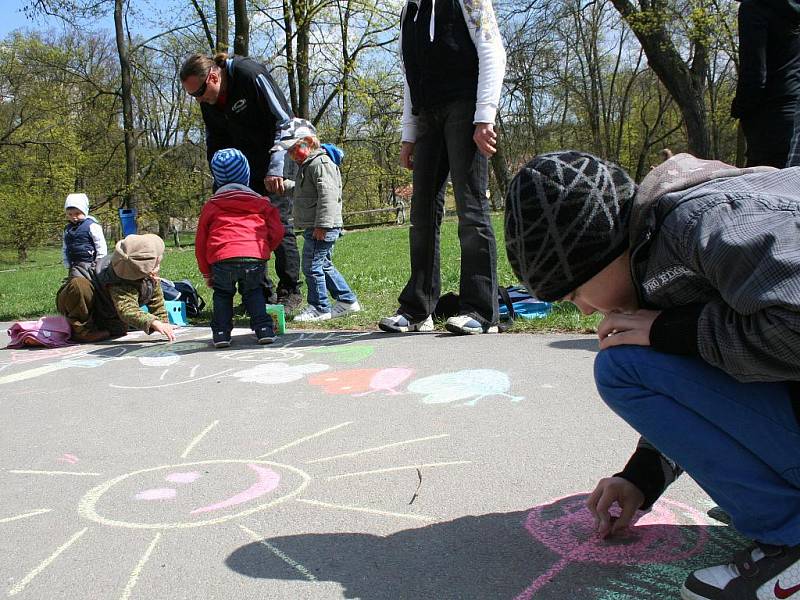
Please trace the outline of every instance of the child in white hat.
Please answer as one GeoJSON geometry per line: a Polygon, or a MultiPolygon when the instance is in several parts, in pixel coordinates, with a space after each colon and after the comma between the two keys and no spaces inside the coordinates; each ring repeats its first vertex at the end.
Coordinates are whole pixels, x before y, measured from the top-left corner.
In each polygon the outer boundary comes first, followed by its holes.
{"type": "Polygon", "coordinates": [[[75,267],[82,265],[88,269],[107,254],[107,246],[102,228],[95,218],[89,216],[89,201],[87,195],[82,193],[72,193],[67,196],[64,207],[67,220],[63,236],[62,252],[64,265],[72,272],[75,267]]]}

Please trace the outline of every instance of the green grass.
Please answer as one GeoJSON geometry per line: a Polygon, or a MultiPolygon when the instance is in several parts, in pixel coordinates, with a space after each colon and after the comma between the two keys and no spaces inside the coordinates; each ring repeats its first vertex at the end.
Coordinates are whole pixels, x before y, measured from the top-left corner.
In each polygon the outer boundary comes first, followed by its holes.
{"type": "MultiPolygon", "coordinates": [[[[349,232],[336,243],[334,261],[358,296],[364,310],[346,318],[327,322],[307,324],[291,324],[291,328],[330,329],[375,329],[380,318],[394,313],[397,307],[397,297],[409,276],[408,241],[408,226],[393,226],[349,232]]],[[[33,317],[55,312],[55,295],[65,274],[65,269],[60,263],[60,248],[42,248],[31,252],[29,261],[19,266],[9,253],[0,253],[0,320],[7,321],[33,317]]],[[[512,331],[539,332],[567,331],[593,333],[600,318],[583,316],[570,304],[557,304],[548,318],[532,320],[517,319],[512,331]]],[[[211,290],[205,287],[196,265],[193,246],[178,249],[169,247],[162,265],[162,276],[171,279],[191,279],[207,302],[206,312],[193,322],[206,324],[210,318],[211,290]]],[[[447,219],[442,226],[441,243],[442,291],[458,291],[460,253],[455,219],[447,219]]],[[[498,280],[501,285],[511,285],[516,282],[504,251],[502,215],[494,215],[494,225],[498,240],[498,280]]],[[[245,326],[247,319],[236,322],[245,326]]]]}

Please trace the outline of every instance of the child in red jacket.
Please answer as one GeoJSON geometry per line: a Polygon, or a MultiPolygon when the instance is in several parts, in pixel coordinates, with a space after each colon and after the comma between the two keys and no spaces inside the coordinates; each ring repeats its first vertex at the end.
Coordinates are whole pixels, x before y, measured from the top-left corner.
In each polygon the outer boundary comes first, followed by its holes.
{"type": "Polygon", "coordinates": [[[272,318],[267,314],[261,284],[265,275],[266,263],[272,252],[281,242],[284,232],[278,209],[272,206],[267,198],[261,196],[249,188],[250,169],[247,160],[239,150],[230,148],[216,151],[210,164],[217,191],[206,203],[202,209],[195,241],[195,252],[198,266],[208,286],[214,289],[213,300],[212,335],[215,348],[230,347],[233,312],[233,300],[237,286],[250,319],[250,325],[260,345],[272,343],[275,339],[272,318]]]}

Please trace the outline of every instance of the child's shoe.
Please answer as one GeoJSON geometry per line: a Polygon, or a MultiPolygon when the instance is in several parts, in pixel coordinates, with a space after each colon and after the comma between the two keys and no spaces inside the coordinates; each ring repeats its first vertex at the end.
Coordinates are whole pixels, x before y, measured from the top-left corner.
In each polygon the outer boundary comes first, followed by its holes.
{"type": "Polygon", "coordinates": [[[403,314],[395,314],[395,315],[381,319],[377,326],[383,331],[392,333],[421,332],[434,331],[434,326],[431,315],[420,321],[413,321],[407,316],[403,314]]]}
{"type": "Polygon", "coordinates": [[[266,328],[259,329],[255,331],[255,334],[258,344],[264,345],[271,344],[275,341],[276,337],[274,331],[271,327],[264,327],[266,328]]]}
{"type": "Polygon", "coordinates": [[[776,546],[757,543],[737,553],[731,563],[707,568],[695,571],[688,577],[681,591],[681,599],[686,600],[785,600],[793,597],[800,592],[800,546],[776,546]]]}
{"type": "Polygon", "coordinates": [[[300,322],[311,322],[322,321],[331,319],[331,313],[321,311],[312,305],[307,305],[301,312],[294,316],[293,321],[300,322]]]}
{"type": "Polygon", "coordinates": [[[351,313],[360,312],[362,309],[358,301],[357,300],[352,303],[348,303],[342,302],[337,301],[332,308],[331,313],[331,319],[336,318],[344,316],[351,313]]]}
{"type": "Polygon", "coordinates": [[[470,315],[459,315],[450,318],[446,321],[445,328],[452,333],[459,335],[463,335],[487,333],[498,333],[499,329],[497,325],[491,326],[485,326],[470,315]]]}
{"type": "Polygon", "coordinates": [[[223,331],[218,332],[212,332],[213,344],[215,348],[228,348],[231,344],[231,333],[223,331]]]}

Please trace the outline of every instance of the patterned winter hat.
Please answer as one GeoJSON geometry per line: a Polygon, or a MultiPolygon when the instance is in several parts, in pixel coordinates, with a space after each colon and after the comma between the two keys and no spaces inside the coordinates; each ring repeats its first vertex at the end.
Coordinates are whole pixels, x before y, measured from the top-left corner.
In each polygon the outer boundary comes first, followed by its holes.
{"type": "Polygon", "coordinates": [[[243,153],[237,149],[231,148],[227,148],[216,151],[212,158],[210,166],[217,187],[232,183],[237,183],[245,186],[249,184],[250,176],[250,167],[243,153]]]}
{"type": "Polygon", "coordinates": [[[601,271],[628,248],[628,217],[637,186],[621,167],[586,153],[574,151],[562,151],[537,156],[524,166],[512,181],[506,199],[505,229],[507,254],[515,273],[534,296],[546,301],[561,299],[601,271]]]}
{"type": "Polygon", "coordinates": [[[287,150],[293,146],[298,141],[307,137],[311,137],[317,135],[314,125],[306,119],[298,118],[293,118],[281,128],[281,132],[280,141],[273,146],[272,151],[287,150]]]}

